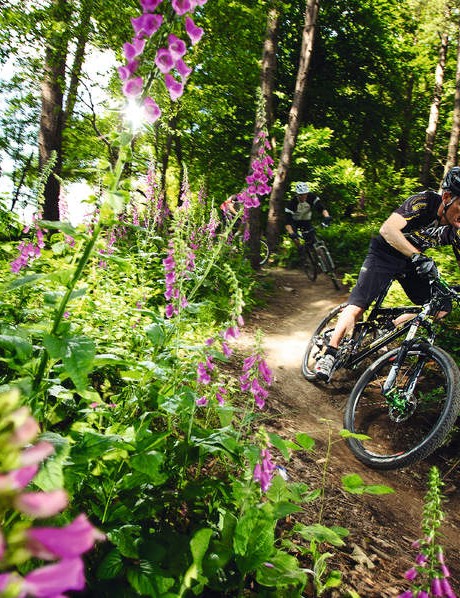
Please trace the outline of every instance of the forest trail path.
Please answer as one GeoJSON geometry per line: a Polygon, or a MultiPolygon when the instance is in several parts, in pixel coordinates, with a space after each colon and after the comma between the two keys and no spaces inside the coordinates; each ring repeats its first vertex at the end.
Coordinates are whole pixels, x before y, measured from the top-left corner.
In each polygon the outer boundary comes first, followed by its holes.
{"type": "MultiPolygon", "coordinates": [[[[269,267],[261,273],[273,282],[273,290],[264,307],[258,309],[248,318],[238,343],[242,350],[253,346],[256,331],[261,330],[267,362],[275,376],[267,403],[269,412],[263,425],[287,439],[293,439],[297,433],[307,433],[316,440],[315,452],[294,454],[286,467],[290,479],[307,483],[312,489],[320,487],[330,438],[332,443],[326,478],[325,500],[322,506],[322,523],[346,527],[350,532],[344,549],[331,548],[334,555],[329,564],[343,572],[343,587],[322,597],[347,596],[347,590],[354,590],[363,598],[390,598],[409,588],[403,577],[405,571],[412,566],[416,553],[410,544],[422,535],[421,522],[428,471],[433,464],[439,467],[444,483],[445,500],[443,504],[445,519],[441,529],[445,537],[442,541],[451,573],[451,584],[460,596],[460,491],[459,442],[437,452],[427,460],[408,469],[385,472],[372,471],[356,460],[340,437],[344,407],[356,376],[352,371],[348,382],[341,386],[310,383],[301,376],[300,366],[308,338],[323,316],[333,307],[347,298],[348,290],[336,291],[329,279],[322,275],[312,284],[301,271],[269,267]],[[395,493],[386,495],[352,495],[341,489],[341,477],[351,473],[358,473],[367,484],[382,484],[392,487],[395,493]]],[[[317,521],[321,507],[318,501],[308,505],[302,521],[310,525],[317,521]]]]}

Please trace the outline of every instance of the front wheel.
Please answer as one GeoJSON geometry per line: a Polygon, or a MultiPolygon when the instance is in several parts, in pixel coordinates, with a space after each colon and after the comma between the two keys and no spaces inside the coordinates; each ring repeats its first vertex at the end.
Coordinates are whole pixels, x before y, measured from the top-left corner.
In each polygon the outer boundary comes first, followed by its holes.
{"type": "Polygon", "coordinates": [[[327,314],[321,321],[309,340],[306,348],[302,362],[301,369],[303,375],[306,379],[311,381],[316,379],[315,366],[318,359],[329,344],[330,337],[335,327],[339,315],[342,311],[346,304],[345,303],[336,307],[327,314]]]}
{"type": "Polygon", "coordinates": [[[366,437],[347,439],[348,446],[357,458],[366,465],[375,469],[387,470],[405,467],[425,458],[442,444],[454,425],[460,410],[460,372],[454,360],[445,351],[435,346],[411,347],[400,367],[395,381],[390,391],[383,394],[383,387],[400,349],[393,349],[376,360],[360,377],[350,395],[344,417],[344,426],[349,431],[366,437]]]}

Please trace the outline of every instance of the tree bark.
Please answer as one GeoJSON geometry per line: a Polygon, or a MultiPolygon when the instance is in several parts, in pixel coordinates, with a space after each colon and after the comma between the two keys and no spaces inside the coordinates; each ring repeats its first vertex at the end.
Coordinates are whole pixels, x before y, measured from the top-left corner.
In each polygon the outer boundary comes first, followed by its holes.
{"type": "Polygon", "coordinates": [[[460,134],[460,26],[459,28],[457,46],[456,84],[455,91],[454,102],[453,117],[448,149],[447,158],[444,170],[444,177],[451,168],[457,164],[457,160],[460,134]]]}
{"type": "Polygon", "coordinates": [[[439,51],[438,61],[435,74],[435,85],[433,99],[431,106],[428,126],[426,130],[426,134],[424,150],[424,157],[421,174],[421,183],[427,188],[430,184],[430,173],[431,163],[439,118],[439,110],[442,97],[448,42],[448,33],[444,32],[441,37],[441,43],[439,51]]]}
{"type": "MultiPolygon", "coordinates": [[[[278,33],[280,17],[280,11],[275,0],[275,4],[271,6],[268,13],[266,33],[264,42],[262,58],[260,92],[261,100],[257,106],[253,141],[250,159],[250,165],[257,158],[260,145],[259,133],[266,130],[270,131],[274,121],[274,83],[277,63],[276,56],[278,41],[278,33]]],[[[260,241],[262,226],[261,220],[262,212],[260,207],[250,209],[248,226],[250,234],[249,243],[249,258],[253,269],[257,271],[260,267],[260,241]]]]}
{"type": "Polygon", "coordinates": [[[53,12],[54,20],[58,26],[54,28],[47,42],[44,71],[41,86],[41,112],[38,144],[39,148],[39,167],[42,172],[50,160],[52,154],[56,153],[56,161],[52,171],[45,182],[44,191],[43,218],[54,221],[59,220],[59,202],[60,184],[58,179],[55,175],[60,176],[62,167],[63,108],[63,91],[65,87],[65,72],[68,40],[66,32],[69,19],[69,6],[67,0],[53,0],[53,12]]]}
{"type": "Polygon", "coordinates": [[[296,142],[300,125],[300,116],[307,83],[307,79],[313,48],[317,18],[319,10],[319,0],[307,0],[299,64],[296,81],[293,100],[290,111],[282,150],[270,198],[270,202],[267,227],[267,240],[271,250],[277,247],[283,220],[283,212],[282,205],[287,183],[287,178],[291,162],[293,150],[296,142]]]}

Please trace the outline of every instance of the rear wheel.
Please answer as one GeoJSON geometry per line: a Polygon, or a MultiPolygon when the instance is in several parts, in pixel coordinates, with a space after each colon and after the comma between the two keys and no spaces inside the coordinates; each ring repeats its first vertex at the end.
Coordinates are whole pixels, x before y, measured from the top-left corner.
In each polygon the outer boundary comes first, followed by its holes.
{"type": "Polygon", "coordinates": [[[267,243],[264,239],[260,239],[260,265],[264,265],[268,260],[270,253],[269,248],[267,243]]]}
{"type": "Polygon", "coordinates": [[[340,290],[340,284],[336,276],[335,271],[335,265],[333,261],[329,251],[325,245],[319,245],[316,249],[318,256],[318,258],[323,270],[331,279],[336,290],[340,290]]]}
{"type": "Polygon", "coordinates": [[[303,376],[309,381],[316,379],[315,366],[317,361],[329,343],[330,337],[335,327],[339,315],[345,306],[345,304],[341,304],[328,313],[319,324],[307,344],[302,362],[301,369],[303,376]]]}
{"type": "Polygon", "coordinates": [[[404,467],[425,458],[441,445],[454,425],[460,410],[460,372],[454,360],[443,350],[435,346],[426,346],[410,349],[400,368],[390,393],[383,394],[383,386],[400,349],[391,350],[372,364],[359,379],[350,395],[344,417],[345,428],[355,434],[366,435],[366,439],[349,438],[347,442],[354,455],[367,466],[381,470],[386,470],[404,467]]]}
{"type": "Polygon", "coordinates": [[[316,280],[318,273],[317,263],[316,256],[313,250],[306,246],[303,246],[304,254],[302,259],[303,263],[303,268],[309,280],[314,281],[316,280]]]}

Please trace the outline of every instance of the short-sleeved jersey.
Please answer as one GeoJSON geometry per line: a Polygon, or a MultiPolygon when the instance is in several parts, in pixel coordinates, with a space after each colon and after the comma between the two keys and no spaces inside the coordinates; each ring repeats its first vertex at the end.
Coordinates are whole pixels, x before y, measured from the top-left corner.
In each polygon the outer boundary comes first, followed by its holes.
{"type": "Polygon", "coordinates": [[[321,213],[325,210],[324,205],[316,194],[310,192],[306,194],[307,196],[305,202],[300,202],[297,196],[287,203],[285,210],[286,220],[286,224],[297,225],[303,222],[310,222],[312,218],[312,213],[313,209],[321,213]]]}
{"type": "MultiPolygon", "coordinates": [[[[405,200],[394,212],[406,218],[407,224],[401,231],[410,243],[414,245],[419,251],[424,251],[429,248],[442,245],[452,245],[456,257],[460,260],[460,231],[449,225],[441,225],[437,214],[441,203],[441,195],[433,191],[427,191],[413,195],[405,200]]],[[[387,252],[394,254],[395,250],[386,242],[380,234],[375,240],[378,247],[387,252]]]]}

